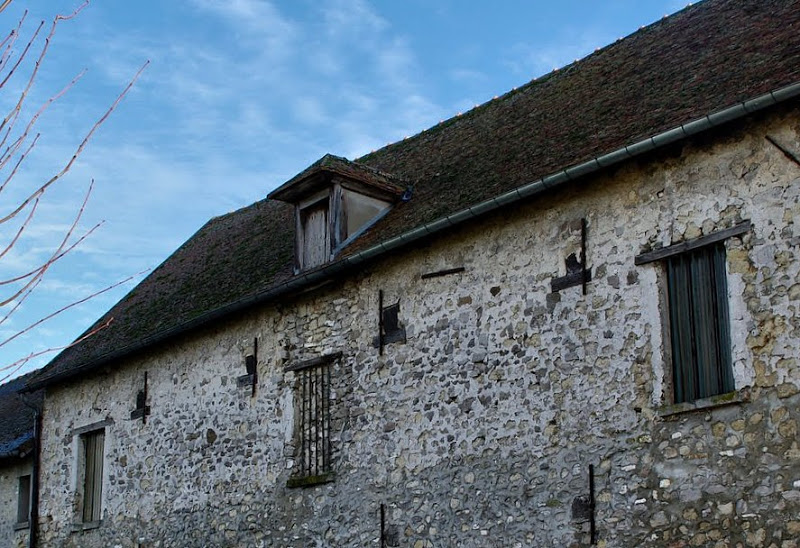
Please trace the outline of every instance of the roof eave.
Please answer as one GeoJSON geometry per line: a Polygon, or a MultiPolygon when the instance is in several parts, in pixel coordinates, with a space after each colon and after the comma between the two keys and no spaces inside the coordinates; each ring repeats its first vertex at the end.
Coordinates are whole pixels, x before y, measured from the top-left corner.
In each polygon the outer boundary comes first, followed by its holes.
{"type": "Polygon", "coordinates": [[[305,273],[264,291],[213,310],[179,326],[157,333],[123,349],[102,356],[79,367],[27,385],[22,391],[29,392],[67,380],[165,341],[257,305],[261,305],[313,286],[339,275],[353,267],[386,254],[396,249],[517,202],[579,179],[630,159],[666,146],[800,96],[800,82],[796,82],[693,120],[573,166],[557,171],[505,193],[412,229],[386,241],[313,271],[305,273]]]}

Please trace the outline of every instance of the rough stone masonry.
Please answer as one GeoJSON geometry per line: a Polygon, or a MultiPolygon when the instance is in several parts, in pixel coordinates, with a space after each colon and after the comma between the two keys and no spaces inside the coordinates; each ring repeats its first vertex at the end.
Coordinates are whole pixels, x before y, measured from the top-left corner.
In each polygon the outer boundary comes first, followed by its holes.
{"type": "Polygon", "coordinates": [[[92,376],[48,390],[43,434],[42,545],[70,547],[355,546],[461,547],[590,546],[593,516],[597,547],[797,547],[800,536],[800,448],[798,444],[800,305],[800,168],[764,137],[800,153],[800,111],[788,108],[726,128],[725,136],[695,140],[607,172],[577,186],[530,201],[375,264],[356,275],[196,333],[92,376]],[[732,227],[750,220],[748,232],[724,240],[735,392],[693,404],[673,405],[662,263],[634,265],[637,254],[732,227]],[[299,376],[286,366],[341,352],[331,365],[330,424],[333,481],[306,487],[286,486],[298,466],[299,376]],[[77,527],[81,429],[93,425],[105,431],[102,523],[92,528],[77,527]],[[586,264],[593,274],[584,296],[580,285],[552,292],[552,279],[568,274],[565,259],[581,249],[581,218],[587,225],[586,264]],[[379,290],[387,303],[398,303],[406,341],[387,343],[382,356],[376,347],[379,290]],[[258,339],[257,392],[237,382],[258,339]],[[145,422],[130,417],[147,371],[149,413],[145,422]],[[422,279],[422,274],[461,267],[462,272],[422,279]]]}

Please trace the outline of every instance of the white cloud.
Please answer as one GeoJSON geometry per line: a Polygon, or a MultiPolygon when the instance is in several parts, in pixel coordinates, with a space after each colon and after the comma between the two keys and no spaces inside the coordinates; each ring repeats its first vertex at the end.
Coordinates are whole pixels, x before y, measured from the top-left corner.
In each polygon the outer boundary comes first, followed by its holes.
{"type": "Polygon", "coordinates": [[[339,39],[343,38],[357,42],[366,42],[371,43],[378,36],[389,29],[389,23],[377,14],[368,3],[362,0],[330,0],[322,3],[321,9],[323,16],[324,26],[328,35],[339,39]]]}
{"type": "Polygon", "coordinates": [[[470,69],[460,68],[451,70],[448,73],[449,78],[456,83],[467,83],[469,84],[486,82],[488,79],[487,75],[479,71],[470,69]]]}
{"type": "MultiPolygon", "coordinates": [[[[428,97],[413,46],[367,3],[360,0],[331,0],[320,3],[300,21],[274,3],[254,0],[185,0],[194,11],[186,15],[217,29],[224,44],[191,33],[188,27],[171,32],[119,34],[100,24],[83,33],[78,45],[91,61],[85,89],[104,92],[93,104],[81,103],[81,92],[66,97],[63,109],[71,109],[76,126],[89,124],[109,104],[146,58],[153,63],[83,154],[67,182],[54,191],[24,246],[13,253],[13,267],[23,267],[39,261],[51,240],[68,225],[91,177],[98,180],[82,224],[87,227],[103,218],[108,222],[49,274],[39,293],[51,305],[99,289],[147,267],[154,267],[213,216],[223,214],[258,200],[326,152],[355,157],[430,126],[443,116],[442,109],[428,97]]],[[[60,334],[42,346],[56,346],[77,335],[130,288],[101,297],[50,325],[60,334]]],[[[60,128],[61,110],[44,125],[49,140],[39,151],[41,162],[31,163],[31,176],[42,177],[42,166],[57,167],[74,151],[74,133],[60,128]]],[[[39,310],[51,309],[39,300],[39,310]]]]}
{"type": "Polygon", "coordinates": [[[294,24],[284,17],[271,1],[264,0],[188,0],[190,4],[201,10],[209,12],[217,16],[236,29],[255,35],[282,37],[289,37],[293,35],[295,30],[294,24]]]}

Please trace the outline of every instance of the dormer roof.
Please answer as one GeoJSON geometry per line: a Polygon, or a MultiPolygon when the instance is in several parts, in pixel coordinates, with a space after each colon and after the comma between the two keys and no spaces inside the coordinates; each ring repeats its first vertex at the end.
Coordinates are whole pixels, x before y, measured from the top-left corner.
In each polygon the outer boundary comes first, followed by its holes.
{"type": "Polygon", "coordinates": [[[362,187],[365,194],[378,194],[387,198],[393,197],[395,200],[403,195],[407,187],[402,180],[391,175],[380,171],[373,167],[330,154],[326,154],[303,171],[289,180],[269,194],[267,198],[290,203],[297,203],[305,197],[315,193],[330,185],[333,179],[337,176],[351,183],[362,187]]]}

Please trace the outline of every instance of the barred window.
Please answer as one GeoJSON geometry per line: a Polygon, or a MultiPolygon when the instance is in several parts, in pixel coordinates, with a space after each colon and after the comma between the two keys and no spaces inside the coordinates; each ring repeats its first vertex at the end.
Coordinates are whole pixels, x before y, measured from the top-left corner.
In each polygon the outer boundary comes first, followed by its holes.
{"type": "Polygon", "coordinates": [[[340,356],[337,354],[311,360],[286,369],[296,371],[296,423],[295,442],[297,446],[297,459],[294,472],[288,483],[289,487],[310,485],[332,481],[333,477],[331,462],[331,378],[332,362],[340,356]]]}

